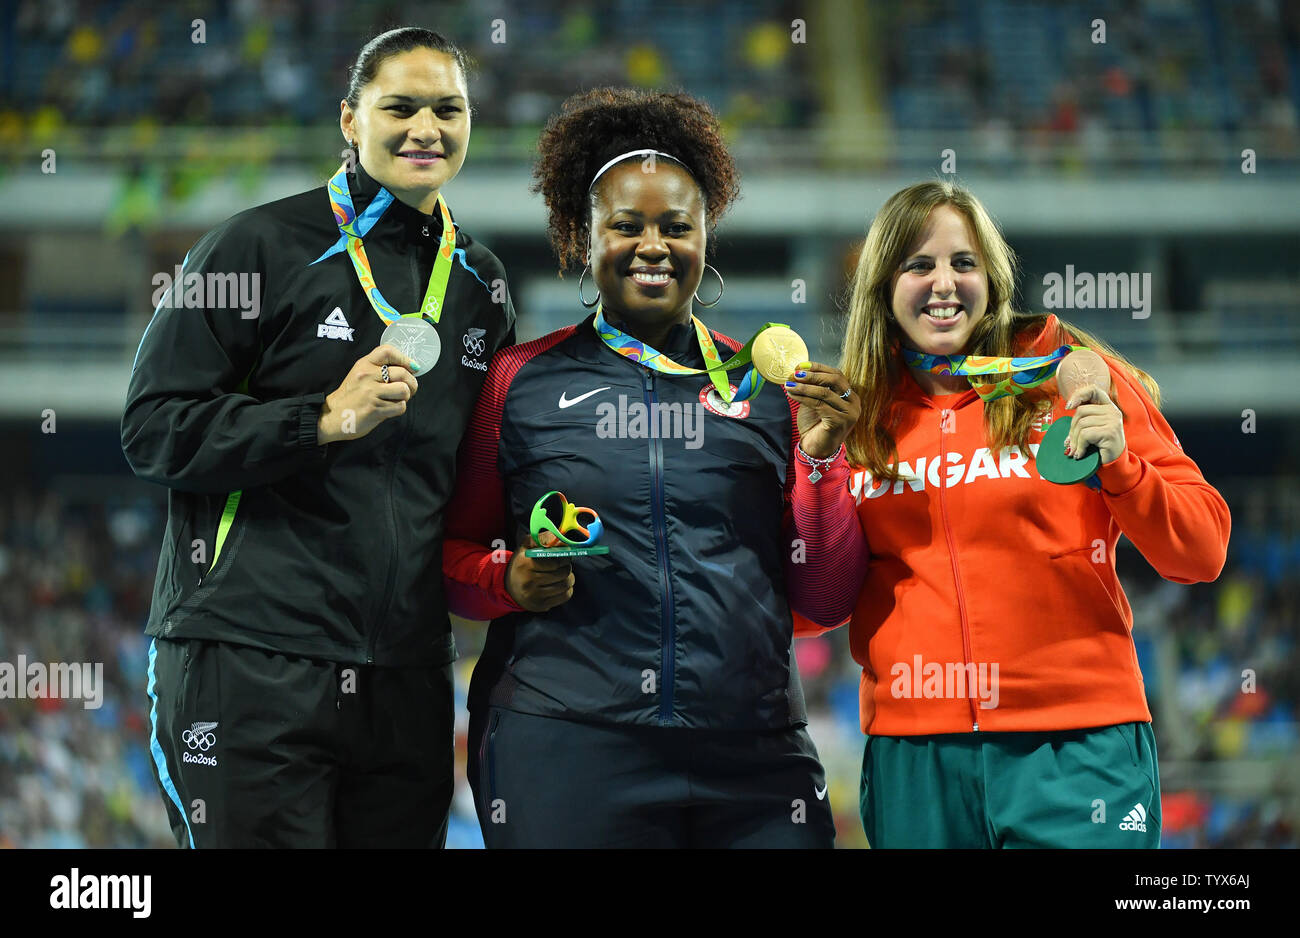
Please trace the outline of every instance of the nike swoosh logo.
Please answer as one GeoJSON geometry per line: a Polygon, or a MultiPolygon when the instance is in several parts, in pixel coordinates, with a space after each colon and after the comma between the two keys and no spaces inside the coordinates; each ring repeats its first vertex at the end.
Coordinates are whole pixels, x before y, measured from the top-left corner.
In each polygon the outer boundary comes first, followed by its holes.
{"type": "Polygon", "coordinates": [[[816,796],[819,801],[824,799],[828,788],[824,786],[819,789],[815,789],[816,796]]]}
{"type": "Polygon", "coordinates": [[[562,393],[559,403],[559,408],[564,409],[574,405],[593,395],[609,389],[609,387],[603,387],[585,393],[573,399],[567,399],[566,392],[562,393]]]}

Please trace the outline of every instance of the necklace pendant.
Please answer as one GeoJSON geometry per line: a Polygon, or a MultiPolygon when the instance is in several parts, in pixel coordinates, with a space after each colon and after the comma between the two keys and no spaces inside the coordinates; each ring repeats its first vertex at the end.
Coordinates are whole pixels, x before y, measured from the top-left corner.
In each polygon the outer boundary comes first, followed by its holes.
{"type": "Polygon", "coordinates": [[[810,483],[815,484],[822,478],[822,474],[818,468],[814,468],[812,472],[809,474],[808,479],[810,483]]]}

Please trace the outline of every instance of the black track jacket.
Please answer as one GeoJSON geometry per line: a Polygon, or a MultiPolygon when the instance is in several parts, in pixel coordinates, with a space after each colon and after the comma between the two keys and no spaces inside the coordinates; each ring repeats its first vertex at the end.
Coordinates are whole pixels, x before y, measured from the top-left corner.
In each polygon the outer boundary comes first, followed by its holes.
{"type": "MultiPolygon", "coordinates": [[[[156,637],[226,641],[285,653],[350,663],[433,666],[455,659],[441,576],[443,510],[453,490],[456,453],[494,351],[514,342],[514,314],[500,261],[461,229],[438,331],[443,353],[431,370],[427,361],[405,415],[385,421],[364,438],[317,445],[317,423],[323,402],[359,359],[379,345],[384,323],[370,306],[345,251],[314,264],[340,237],[324,186],[239,213],[200,238],[184,260],[185,291],[168,291],[144,334],[133,368],[122,425],[123,450],[137,476],[169,487],[169,515],[146,632],[156,637]],[[239,285],[258,300],[255,319],[233,297],[239,285]],[[224,301],[213,284],[225,285],[224,301]]],[[[419,307],[443,229],[440,215],[426,216],[396,199],[364,240],[376,283],[390,304],[404,313],[419,307]]],[[[379,186],[359,166],[348,182],[359,214],[376,194],[379,186]]]]}

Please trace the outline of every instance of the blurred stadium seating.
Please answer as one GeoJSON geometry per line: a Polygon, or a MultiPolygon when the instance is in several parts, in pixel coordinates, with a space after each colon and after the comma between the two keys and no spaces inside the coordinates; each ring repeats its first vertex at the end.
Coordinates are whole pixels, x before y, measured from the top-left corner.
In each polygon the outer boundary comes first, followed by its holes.
{"type": "MultiPolygon", "coordinates": [[[[1300,3],[1211,0],[812,2],[663,0],[649,19],[641,2],[370,4],[244,0],[168,4],[27,0],[0,5],[0,448],[0,658],[105,662],[104,707],[85,711],[74,701],[0,700],[0,846],[165,846],[173,843],[148,762],[144,624],[165,516],[164,493],[129,476],[115,429],[133,353],[149,315],[152,274],[171,270],[202,231],[240,209],[320,184],[338,160],[338,104],[357,45],[390,24],[427,24],[464,43],[476,59],[473,142],[465,170],[447,191],[458,218],[506,262],[525,340],[577,319],[576,276],[557,281],[538,200],[527,193],[530,154],[541,125],[570,92],[608,82],[683,89],[708,99],[723,118],[743,172],[744,199],[719,231],[718,256],[728,294],[708,322],[736,336],[771,318],[795,325],[822,359],[835,361],[842,325],[836,307],[868,220],[888,193],[936,173],[951,148],[962,180],[987,202],[1022,259],[1021,307],[1041,309],[1043,275],[1065,269],[1150,272],[1155,294],[1149,319],[1114,310],[1061,311],[1111,341],[1160,381],[1182,443],[1229,502],[1235,521],[1228,565],[1218,582],[1187,587],[1161,581],[1126,541],[1119,556],[1160,747],[1166,847],[1300,846],[1300,464],[1300,394],[1291,375],[1300,335],[1300,3]],[[791,42],[793,21],[806,22],[806,43],[791,42]],[[45,150],[57,153],[57,172],[41,172],[45,150]],[[57,432],[41,432],[47,409],[57,414],[57,432]],[[1243,173],[1244,150],[1256,155],[1258,171],[1243,173]],[[1105,20],[1106,42],[1095,42],[1094,19],[1105,20]],[[507,41],[491,41],[498,18],[507,41]],[[191,41],[201,18],[206,42],[191,41]]],[[[857,675],[843,630],[797,647],[843,847],[865,845],[856,803],[862,741],[857,722],[857,675]]],[[[449,845],[482,845],[463,778],[464,692],[483,629],[458,621],[461,764],[449,845]]]]}

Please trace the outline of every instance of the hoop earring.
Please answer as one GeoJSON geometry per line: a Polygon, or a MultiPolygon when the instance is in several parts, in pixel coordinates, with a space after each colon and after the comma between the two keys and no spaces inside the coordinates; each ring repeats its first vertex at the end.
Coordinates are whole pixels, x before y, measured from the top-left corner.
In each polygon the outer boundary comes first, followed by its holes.
{"type": "Polygon", "coordinates": [[[719,272],[712,265],[706,264],[706,270],[712,270],[719,281],[719,292],[716,298],[711,302],[706,303],[698,297],[698,291],[693,298],[706,308],[711,308],[717,305],[720,301],[725,290],[725,284],[719,272]]]}
{"type": "Polygon", "coordinates": [[[598,291],[596,297],[592,302],[588,303],[584,298],[582,292],[584,279],[589,269],[589,264],[581,274],[578,286],[579,297],[580,301],[584,307],[590,309],[596,307],[600,302],[600,295],[598,291]]]}

